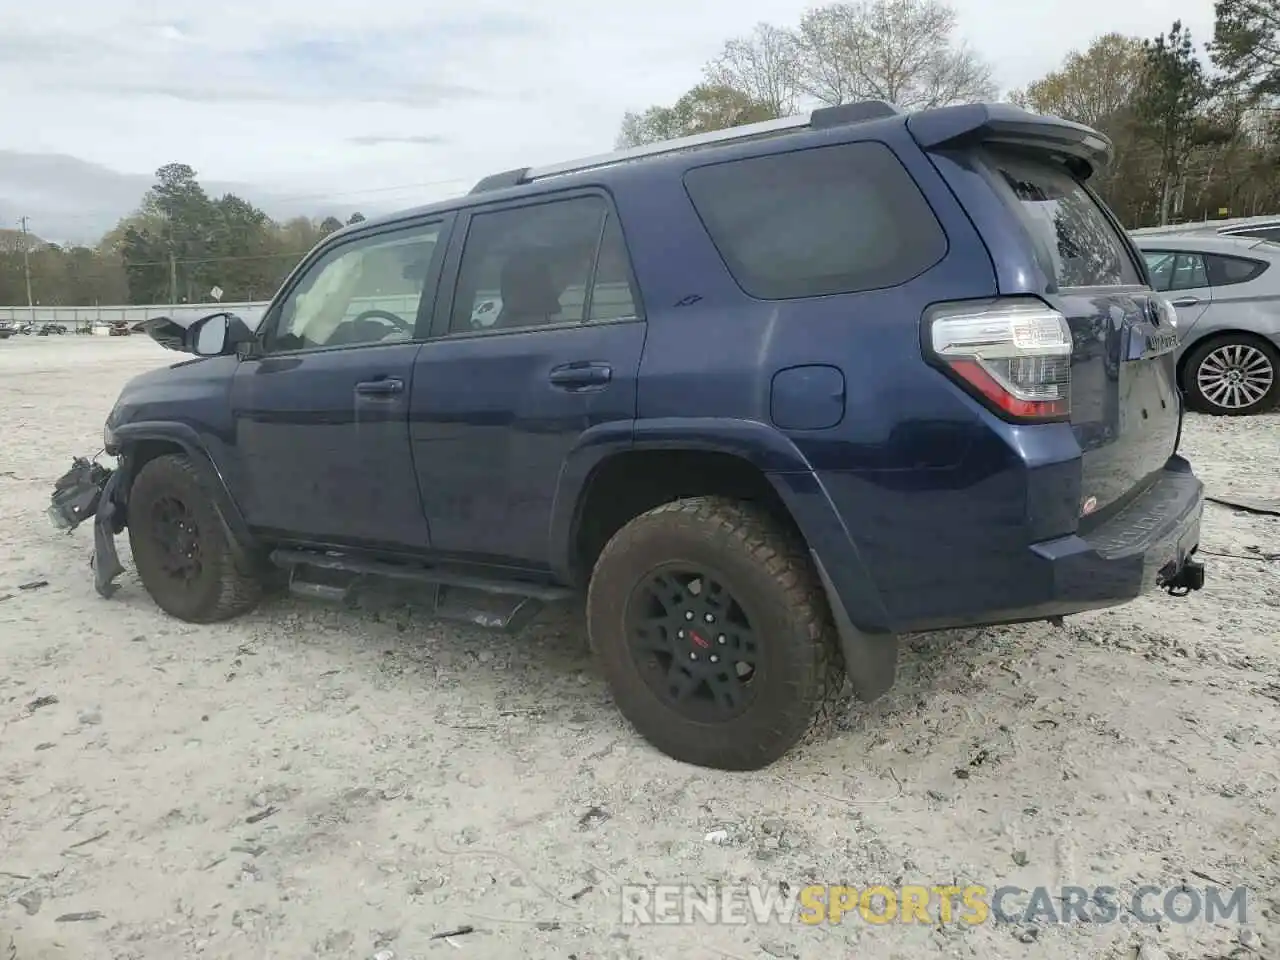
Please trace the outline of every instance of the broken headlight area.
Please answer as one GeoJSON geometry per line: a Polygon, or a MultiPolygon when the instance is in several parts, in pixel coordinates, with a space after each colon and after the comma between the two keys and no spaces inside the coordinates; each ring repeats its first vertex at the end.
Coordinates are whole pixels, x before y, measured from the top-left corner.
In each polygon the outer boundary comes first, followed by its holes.
{"type": "Polygon", "coordinates": [[[56,482],[48,515],[57,528],[70,532],[90,517],[94,517],[94,550],[91,562],[94,572],[95,588],[102,597],[110,597],[118,587],[113,581],[123,572],[114,544],[114,536],[123,529],[123,509],[116,501],[123,474],[102,465],[91,459],[77,457],[68,471],[56,482]]]}
{"type": "Polygon", "coordinates": [[[105,488],[114,471],[91,459],[75,457],[71,468],[55,482],[55,487],[47,513],[55,526],[68,532],[75,529],[80,523],[96,514],[105,488]]]}

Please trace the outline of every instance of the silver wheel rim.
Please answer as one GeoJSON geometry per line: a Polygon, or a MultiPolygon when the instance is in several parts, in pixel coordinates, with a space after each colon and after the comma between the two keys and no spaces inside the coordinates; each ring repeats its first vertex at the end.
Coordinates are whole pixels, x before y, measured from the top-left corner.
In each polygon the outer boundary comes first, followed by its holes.
{"type": "Polygon", "coordinates": [[[1220,346],[1207,355],[1197,370],[1197,384],[1202,395],[1213,405],[1226,409],[1240,409],[1253,405],[1264,398],[1273,385],[1275,377],[1274,365],[1263,351],[1249,344],[1236,343],[1220,346]]]}

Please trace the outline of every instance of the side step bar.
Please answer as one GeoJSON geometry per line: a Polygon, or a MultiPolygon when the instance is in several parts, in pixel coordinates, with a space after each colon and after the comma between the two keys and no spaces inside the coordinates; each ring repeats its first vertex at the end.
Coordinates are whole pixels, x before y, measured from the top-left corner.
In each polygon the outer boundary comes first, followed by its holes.
{"type": "Polygon", "coordinates": [[[404,565],[294,549],[277,549],[270,554],[271,563],[289,572],[289,591],[297,595],[313,599],[347,601],[356,592],[374,585],[400,587],[399,595],[412,594],[412,599],[428,606],[436,617],[512,632],[522,629],[546,604],[572,598],[574,591],[563,587],[510,580],[496,580],[433,568],[404,565]]]}

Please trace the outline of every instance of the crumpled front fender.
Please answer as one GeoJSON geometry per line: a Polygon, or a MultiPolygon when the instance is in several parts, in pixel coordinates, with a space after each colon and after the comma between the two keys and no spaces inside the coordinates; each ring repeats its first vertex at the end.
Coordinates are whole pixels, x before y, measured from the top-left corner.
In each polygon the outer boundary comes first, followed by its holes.
{"type": "Polygon", "coordinates": [[[123,474],[118,469],[110,475],[103,490],[95,516],[94,531],[94,549],[92,562],[95,578],[95,589],[101,597],[110,598],[118,588],[115,579],[124,572],[115,547],[114,537],[125,528],[123,505],[118,498],[123,474]]]}

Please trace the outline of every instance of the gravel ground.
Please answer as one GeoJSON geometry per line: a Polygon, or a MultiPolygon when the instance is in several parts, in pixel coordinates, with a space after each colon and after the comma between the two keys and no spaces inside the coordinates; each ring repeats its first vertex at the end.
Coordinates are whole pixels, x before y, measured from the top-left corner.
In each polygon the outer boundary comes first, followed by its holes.
{"type": "MultiPolygon", "coordinates": [[[[7,430],[0,452],[0,958],[404,958],[459,955],[492,958],[775,957],[1190,958],[1280,956],[1280,561],[1280,520],[1209,505],[1203,531],[1210,586],[1185,600],[1151,595],[1121,609],[1044,624],[908,639],[896,690],[873,705],[853,705],[833,736],[808,745],[761,774],[725,774],[678,765],[647,747],[620,720],[590,659],[577,613],[548,613],[518,638],[448,625],[402,611],[361,611],[284,599],[224,626],[190,626],[161,615],[129,572],[111,602],[92,592],[89,529],[59,536],[43,516],[51,485],[75,454],[96,450],[104,417],[128,376],[175,359],[144,339],[71,338],[0,342],[0,403],[7,430]],[[622,925],[622,883],[762,884],[940,884],[1204,887],[1205,881],[1250,888],[1247,923],[1102,923],[870,924],[854,914],[839,925],[622,925]],[[431,935],[467,926],[474,930],[446,940],[431,935]]],[[[1214,492],[1280,497],[1280,415],[1238,420],[1188,418],[1183,446],[1214,492]]]]}

